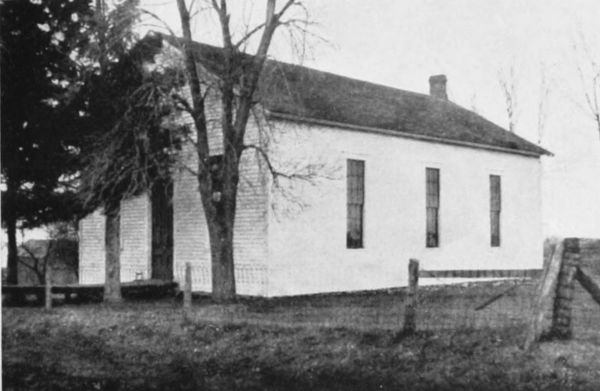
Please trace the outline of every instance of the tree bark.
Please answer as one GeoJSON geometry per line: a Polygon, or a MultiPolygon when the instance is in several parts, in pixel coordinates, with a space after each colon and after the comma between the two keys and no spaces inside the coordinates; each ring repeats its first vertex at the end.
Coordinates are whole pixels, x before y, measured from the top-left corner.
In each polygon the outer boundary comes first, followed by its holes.
{"type": "Polygon", "coordinates": [[[120,277],[120,202],[106,205],[105,250],[106,248],[105,261],[105,274],[104,297],[104,302],[113,303],[118,303],[122,301],[120,277]]]}
{"type": "Polygon", "coordinates": [[[225,196],[225,190],[220,201],[211,201],[217,204],[216,213],[209,218],[207,217],[211,254],[212,284],[212,298],[217,302],[229,302],[234,300],[236,295],[236,290],[234,266],[234,251],[233,247],[234,233],[235,200],[231,201],[231,194],[225,196]]]}
{"type": "Polygon", "coordinates": [[[236,290],[234,264],[234,227],[239,179],[238,154],[233,148],[231,143],[225,149],[221,168],[217,174],[222,184],[222,189],[212,189],[222,191],[216,192],[211,195],[201,194],[202,199],[205,206],[205,213],[208,227],[211,252],[212,286],[212,298],[218,302],[229,302],[235,300],[236,290]]]}
{"type": "Polygon", "coordinates": [[[233,221],[229,222],[221,221],[213,221],[208,223],[211,254],[212,284],[212,297],[215,302],[230,302],[234,300],[236,295],[233,249],[233,221]]]}
{"type": "Polygon", "coordinates": [[[152,263],[151,278],[163,280],[173,280],[173,207],[172,203],[173,189],[173,184],[170,179],[158,180],[153,186],[151,193],[152,223],[152,243],[151,254],[152,263]]]}
{"type": "Polygon", "coordinates": [[[213,299],[220,302],[233,300],[236,294],[233,253],[234,225],[239,174],[239,164],[244,145],[244,136],[251,109],[254,104],[253,96],[256,89],[274,32],[279,25],[281,16],[296,1],[288,0],[277,13],[275,12],[276,0],[268,0],[266,8],[266,17],[260,42],[251,67],[243,70],[244,74],[237,86],[240,69],[233,61],[237,50],[233,44],[229,26],[230,17],[225,0],[218,3],[213,0],[213,7],[219,16],[224,46],[223,72],[219,75],[221,79],[221,129],[223,140],[223,165],[214,181],[207,168],[210,158],[205,102],[197,69],[197,64],[192,47],[192,37],[189,10],[184,0],[177,0],[184,41],[183,47],[186,71],[192,100],[191,113],[196,129],[196,150],[198,158],[198,183],[209,233],[211,256],[213,299]],[[222,189],[217,189],[214,182],[222,183],[222,189]],[[235,91],[236,86],[239,90],[239,97],[235,91]]]}
{"type": "Polygon", "coordinates": [[[7,183],[6,195],[8,208],[5,209],[6,215],[6,223],[8,240],[7,247],[7,283],[17,285],[18,283],[18,254],[16,237],[17,223],[17,216],[15,212],[16,192],[15,186],[10,179],[7,183]]]}

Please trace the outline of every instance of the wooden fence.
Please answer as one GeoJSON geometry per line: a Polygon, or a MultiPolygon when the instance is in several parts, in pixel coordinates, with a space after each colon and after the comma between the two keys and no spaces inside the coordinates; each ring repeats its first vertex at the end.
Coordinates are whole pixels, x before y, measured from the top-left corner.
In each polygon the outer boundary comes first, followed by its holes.
{"type": "MultiPolygon", "coordinates": [[[[579,283],[591,296],[596,303],[600,304],[600,240],[569,238],[556,242],[545,260],[543,269],[499,270],[419,270],[419,261],[411,258],[408,269],[409,275],[408,279],[409,283],[404,301],[404,315],[402,333],[414,333],[417,328],[417,314],[428,309],[418,307],[418,286],[419,278],[458,278],[475,279],[479,278],[494,279],[514,279],[521,278],[539,280],[534,299],[524,346],[527,350],[544,335],[549,338],[570,338],[573,334],[573,305],[575,284],[579,283]],[[550,327],[544,327],[548,317],[550,317],[550,327]]],[[[483,309],[515,289],[516,285],[489,298],[477,307],[475,311],[483,309]]],[[[524,305],[521,311],[527,311],[524,305]]]]}

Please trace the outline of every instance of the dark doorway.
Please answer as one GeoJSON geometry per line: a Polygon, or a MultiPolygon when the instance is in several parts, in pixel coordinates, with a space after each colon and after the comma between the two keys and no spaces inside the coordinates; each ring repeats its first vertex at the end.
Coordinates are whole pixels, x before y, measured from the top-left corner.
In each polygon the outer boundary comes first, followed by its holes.
{"type": "Polygon", "coordinates": [[[151,252],[152,264],[151,279],[169,280],[173,280],[173,205],[172,201],[173,193],[173,181],[169,178],[155,182],[152,188],[151,195],[152,235],[151,252]]]}

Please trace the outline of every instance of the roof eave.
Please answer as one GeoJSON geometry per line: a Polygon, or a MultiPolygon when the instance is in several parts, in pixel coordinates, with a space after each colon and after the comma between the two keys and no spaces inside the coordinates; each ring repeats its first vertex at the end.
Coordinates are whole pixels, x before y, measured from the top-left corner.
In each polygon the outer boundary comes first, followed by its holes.
{"type": "Polygon", "coordinates": [[[268,118],[271,118],[296,122],[335,127],[344,129],[361,131],[371,133],[388,135],[398,137],[431,142],[443,144],[461,146],[466,147],[520,155],[530,157],[540,158],[543,155],[554,156],[551,152],[539,147],[543,152],[540,153],[531,151],[519,150],[483,144],[435,137],[431,136],[412,134],[394,130],[338,122],[301,116],[273,111],[269,110],[265,108],[265,113],[268,118]]]}

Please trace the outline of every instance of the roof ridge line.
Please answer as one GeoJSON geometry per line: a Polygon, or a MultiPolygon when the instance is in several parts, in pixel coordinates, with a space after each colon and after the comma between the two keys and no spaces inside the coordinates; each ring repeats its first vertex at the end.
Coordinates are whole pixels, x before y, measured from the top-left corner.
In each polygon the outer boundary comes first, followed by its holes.
{"type": "MultiPolygon", "coordinates": [[[[271,95],[264,97],[263,107],[274,112],[284,113],[301,118],[324,122],[331,121],[345,127],[381,129],[392,131],[423,140],[447,140],[446,144],[472,145],[494,149],[534,156],[553,155],[548,150],[506,129],[483,116],[452,101],[433,98],[429,95],[341,75],[305,66],[268,58],[265,64],[267,77],[261,85],[278,99],[273,100],[271,95]],[[344,111],[342,104],[356,105],[359,99],[368,99],[366,106],[371,108],[359,112],[362,117],[358,119],[344,111]],[[427,128],[435,127],[439,135],[420,129],[415,122],[411,129],[401,123],[412,119],[425,123],[418,115],[428,115],[427,128]],[[344,88],[352,92],[351,98],[337,97],[333,96],[330,89],[344,88]],[[297,90],[287,89],[281,94],[281,83],[288,87],[295,86],[297,90]],[[281,105],[286,106],[294,105],[294,109],[282,109],[281,105]],[[393,107],[402,108],[401,114],[393,107]],[[325,84],[331,88],[325,91],[325,84]]],[[[213,65],[213,71],[218,72],[218,67],[214,68],[222,56],[223,47],[192,41],[192,46],[197,53],[198,61],[213,65]]],[[[167,42],[179,50],[185,38],[161,33],[157,33],[167,42]]],[[[239,55],[242,62],[251,60],[254,55],[240,51],[239,55]]]]}
{"type": "MultiPolygon", "coordinates": [[[[267,57],[266,63],[279,64],[289,67],[293,67],[307,70],[312,72],[316,72],[328,75],[333,77],[367,84],[376,87],[396,91],[429,99],[433,99],[427,94],[404,89],[366,80],[344,75],[337,74],[332,72],[304,65],[284,61],[267,57]]],[[[198,45],[205,46],[211,49],[222,50],[225,48],[210,44],[193,40],[192,43],[198,45]]],[[[161,36],[171,38],[169,39],[183,40],[183,37],[175,37],[161,33],[154,32],[161,35],[161,36]]],[[[254,57],[254,54],[252,54],[240,51],[239,53],[247,56],[254,57]]]]}
{"type": "MultiPolygon", "coordinates": [[[[358,125],[314,118],[278,112],[270,110],[265,108],[266,116],[280,119],[299,122],[318,124],[346,129],[363,131],[388,135],[392,136],[439,143],[444,144],[463,146],[467,147],[521,155],[532,157],[540,157],[542,153],[517,149],[513,149],[481,143],[463,141],[418,134],[409,133],[398,130],[358,125]]],[[[554,156],[551,152],[544,150],[548,156],[554,156]]]]}

